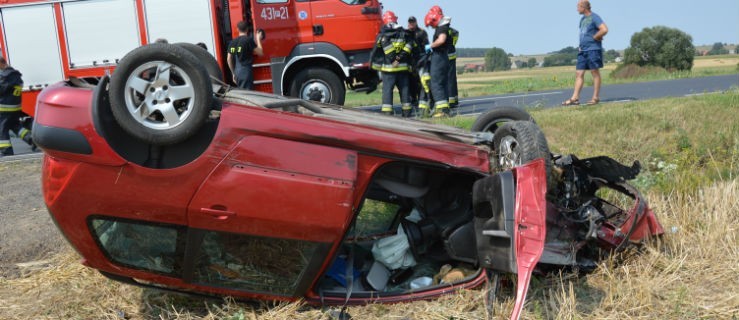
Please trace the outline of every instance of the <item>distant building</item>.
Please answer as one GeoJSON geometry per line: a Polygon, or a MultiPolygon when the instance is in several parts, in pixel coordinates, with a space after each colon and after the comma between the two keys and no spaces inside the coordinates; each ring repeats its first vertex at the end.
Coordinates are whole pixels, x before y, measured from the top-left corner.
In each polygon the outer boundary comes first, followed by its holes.
{"type": "Polygon", "coordinates": [[[465,64],[464,67],[464,71],[465,73],[478,72],[483,72],[485,69],[485,65],[483,64],[465,64]]]}

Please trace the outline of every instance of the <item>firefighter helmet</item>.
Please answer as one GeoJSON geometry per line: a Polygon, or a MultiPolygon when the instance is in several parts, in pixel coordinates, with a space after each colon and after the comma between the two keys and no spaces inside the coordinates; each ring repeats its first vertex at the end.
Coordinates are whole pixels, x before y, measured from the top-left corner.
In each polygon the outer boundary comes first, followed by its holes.
{"type": "Polygon", "coordinates": [[[430,26],[436,28],[441,20],[443,16],[440,12],[437,12],[430,10],[425,17],[425,23],[426,27],[430,26]]]}
{"type": "Polygon", "coordinates": [[[443,15],[443,11],[441,7],[437,5],[435,5],[431,7],[429,11],[432,12],[436,12],[441,15],[443,15]]]}
{"type": "Polygon", "coordinates": [[[383,24],[396,23],[397,23],[398,19],[398,18],[393,11],[387,11],[383,14],[382,18],[383,24]]]}

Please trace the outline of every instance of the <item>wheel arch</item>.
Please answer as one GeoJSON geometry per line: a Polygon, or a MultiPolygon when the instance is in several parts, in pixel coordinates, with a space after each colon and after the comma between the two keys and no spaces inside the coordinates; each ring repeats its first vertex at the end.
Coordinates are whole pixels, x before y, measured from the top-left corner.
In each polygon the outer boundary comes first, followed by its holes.
{"type": "Polygon", "coordinates": [[[344,80],[350,77],[350,69],[348,61],[345,54],[339,48],[332,44],[328,43],[315,43],[311,44],[302,44],[295,47],[288,58],[282,73],[280,81],[282,94],[289,94],[290,84],[299,71],[307,67],[323,67],[335,73],[340,79],[344,80]]]}

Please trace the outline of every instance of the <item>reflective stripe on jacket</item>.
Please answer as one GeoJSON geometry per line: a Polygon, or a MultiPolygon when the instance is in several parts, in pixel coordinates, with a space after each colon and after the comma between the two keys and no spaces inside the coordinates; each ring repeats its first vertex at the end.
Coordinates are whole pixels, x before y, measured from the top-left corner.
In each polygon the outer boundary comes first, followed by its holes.
{"type": "Polygon", "coordinates": [[[21,78],[21,73],[9,66],[0,72],[0,112],[15,112],[21,110],[21,99],[23,82],[21,78]]]}

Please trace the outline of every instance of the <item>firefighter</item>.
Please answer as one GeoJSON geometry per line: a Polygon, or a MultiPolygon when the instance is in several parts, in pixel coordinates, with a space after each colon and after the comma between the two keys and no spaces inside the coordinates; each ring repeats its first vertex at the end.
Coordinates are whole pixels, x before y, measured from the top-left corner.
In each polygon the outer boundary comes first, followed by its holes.
{"type": "MultiPolygon", "coordinates": [[[[424,47],[429,44],[428,33],[423,29],[418,27],[416,17],[412,16],[408,18],[408,31],[414,38],[413,62],[416,70],[420,72],[421,66],[419,66],[419,62],[421,61],[424,54],[424,47]]],[[[423,90],[419,72],[410,72],[409,86],[411,105],[417,109],[419,106],[419,99],[423,90]]],[[[428,105],[426,105],[426,109],[428,109],[428,105]]]]}
{"type": "Polygon", "coordinates": [[[431,54],[429,53],[424,53],[418,61],[416,65],[418,72],[417,74],[419,78],[420,84],[419,102],[418,109],[421,117],[427,117],[430,112],[430,107],[434,102],[433,98],[431,94],[430,85],[431,76],[430,71],[431,62],[430,64],[431,54]]]}
{"type": "Polygon", "coordinates": [[[457,70],[456,64],[457,58],[456,45],[459,38],[459,31],[451,27],[449,29],[449,35],[452,39],[452,44],[449,50],[449,104],[451,108],[457,108],[459,103],[458,98],[457,70]]]}
{"type": "Polygon", "coordinates": [[[384,24],[376,41],[376,47],[373,51],[371,59],[373,69],[381,71],[382,75],[383,88],[382,93],[382,107],[381,111],[386,114],[393,114],[393,91],[396,86],[400,93],[400,97],[402,105],[402,116],[409,117],[412,112],[409,90],[409,73],[412,69],[411,64],[413,41],[409,34],[401,26],[397,24],[397,17],[392,11],[388,11],[383,14],[382,19],[384,24]]]}
{"type": "Polygon", "coordinates": [[[252,32],[253,28],[245,21],[241,21],[236,25],[240,35],[231,41],[228,47],[228,52],[227,59],[228,65],[233,76],[234,83],[240,88],[252,90],[254,85],[253,68],[254,55],[263,56],[263,50],[261,41],[264,37],[264,33],[261,29],[257,31],[257,35],[255,38],[252,32]]]}
{"type": "Polygon", "coordinates": [[[425,18],[425,24],[435,29],[432,43],[426,46],[426,52],[431,51],[431,68],[430,72],[431,80],[431,94],[435,100],[434,109],[434,117],[450,116],[450,110],[448,97],[449,89],[448,85],[449,81],[449,49],[452,45],[452,38],[449,34],[451,18],[444,16],[440,7],[436,6],[430,9],[425,18]]]}
{"type": "Polygon", "coordinates": [[[14,154],[10,138],[10,131],[15,132],[16,135],[35,149],[35,146],[31,139],[30,131],[21,125],[20,118],[22,113],[21,108],[21,98],[23,83],[20,72],[9,66],[5,58],[0,57],[0,156],[12,155],[14,154]]]}

